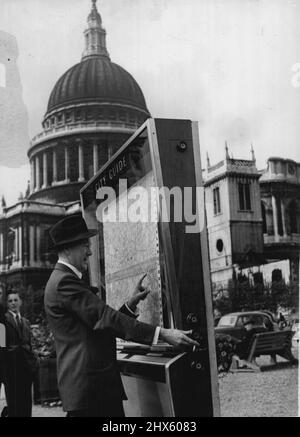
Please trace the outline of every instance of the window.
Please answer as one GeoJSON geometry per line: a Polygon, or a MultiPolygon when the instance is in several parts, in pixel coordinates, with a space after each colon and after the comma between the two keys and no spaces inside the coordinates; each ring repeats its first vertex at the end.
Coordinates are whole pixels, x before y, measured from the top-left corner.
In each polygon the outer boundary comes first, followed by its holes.
{"type": "Polygon", "coordinates": [[[221,318],[219,321],[218,326],[227,326],[231,327],[235,326],[235,325],[237,318],[236,316],[231,316],[227,315],[222,317],[221,318]]]}
{"type": "Polygon", "coordinates": [[[7,260],[9,265],[11,265],[15,258],[16,254],[16,229],[10,227],[7,234],[7,260]]]}
{"type": "Polygon", "coordinates": [[[251,314],[252,315],[247,315],[242,317],[242,319],[243,325],[250,320],[254,322],[252,323],[255,325],[261,325],[263,324],[262,319],[259,315],[255,315],[251,314]]]}
{"type": "Polygon", "coordinates": [[[295,173],[295,168],[293,164],[291,162],[288,166],[288,168],[289,174],[294,175],[295,173]]]}
{"type": "Polygon", "coordinates": [[[224,245],[222,239],[218,239],[216,243],[216,247],[218,251],[218,252],[222,252],[224,247],[224,245]]]}
{"type": "Polygon", "coordinates": [[[278,234],[282,236],[283,234],[283,224],[282,215],[281,200],[277,195],[275,199],[276,200],[277,218],[278,234]]]}
{"type": "Polygon", "coordinates": [[[242,317],[239,317],[236,324],[237,327],[243,327],[244,325],[242,317]]]}
{"type": "Polygon", "coordinates": [[[264,317],[263,317],[262,321],[262,325],[264,325],[267,329],[271,331],[274,330],[272,321],[266,316],[264,317]]]}
{"type": "Polygon", "coordinates": [[[88,110],[86,113],[86,118],[89,119],[93,119],[94,118],[94,114],[93,114],[92,110],[88,110]]]}
{"type": "Polygon", "coordinates": [[[242,211],[250,211],[251,209],[250,189],[250,184],[248,183],[240,183],[238,184],[239,198],[239,209],[242,211]]]}
{"type": "Polygon", "coordinates": [[[263,226],[263,233],[267,233],[267,229],[266,214],[266,210],[265,206],[263,202],[261,202],[261,207],[263,226]]]}
{"type": "Polygon", "coordinates": [[[288,213],[290,224],[290,233],[298,233],[298,221],[297,219],[298,215],[298,211],[297,204],[295,200],[293,200],[290,204],[288,209],[288,213]]]}
{"type": "Polygon", "coordinates": [[[221,213],[220,196],[220,192],[219,187],[217,187],[213,189],[213,193],[214,211],[214,215],[221,213]]]}

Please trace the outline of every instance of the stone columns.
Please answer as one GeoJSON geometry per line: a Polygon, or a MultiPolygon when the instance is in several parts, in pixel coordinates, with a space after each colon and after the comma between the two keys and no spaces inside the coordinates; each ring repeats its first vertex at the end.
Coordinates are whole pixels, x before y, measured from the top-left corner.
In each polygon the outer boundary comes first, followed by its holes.
{"type": "Polygon", "coordinates": [[[64,149],[65,155],[65,182],[69,182],[69,152],[68,147],[66,144],[64,149]]]}
{"type": "Polygon", "coordinates": [[[19,225],[18,227],[16,227],[14,231],[15,233],[15,243],[14,241],[15,247],[15,261],[17,262],[21,261],[22,257],[22,229],[19,225]]]}
{"type": "Polygon", "coordinates": [[[83,148],[82,144],[79,144],[78,149],[78,154],[79,172],[79,176],[78,181],[80,182],[84,181],[84,163],[83,152],[83,148]]]}
{"type": "Polygon", "coordinates": [[[286,221],[285,212],[285,204],[283,200],[281,200],[281,208],[282,220],[283,232],[283,236],[286,237],[287,235],[286,221]]]}
{"type": "Polygon", "coordinates": [[[29,253],[30,247],[29,249],[28,232],[28,226],[26,220],[23,220],[22,222],[23,236],[22,242],[23,248],[23,255],[22,253],[23,259],[23,264],[24,266],[28,266],[29,264],[29,253]]]}
{"type": "Polygon", "coordinates": [[[33,264],[35,260],[34,252],[35,250],[35,230],[34,225],[30,225],[29,230],[29,239],[30,261],[30,265],[34,265],[33,264]]]}
{"type": "Polygon", "coordinates": [[[14,249],[15,253],[15,261],[18,261],[19,259],[19,229],[17,226],[14,231],[15,235],[15,241],[14,239],[15,247],[14,249]]]}
{"type": "Polygon", "coordinates": [[[41,231],[40,226],[36,225],[35,231],[36,230],[35,234],[36,238],[36,258],[37,262],[40,262],[41,248],[41,231]]]}
{"type": "Polygon", "coordinates": [[[48,185],[48,175],[47,158],[47,153],[46,150],[43,154],[43,187],[41,188],[46,188],[48,185]]]}
{"type": "Polygon", "coordinates": [[[3,250],[3,235],[4,234],[0,233],[0,263],[1,265],[4,261],[3,250]]]}
{"type": "Polygon", "coordinates": [[[52,184],[56,184],[57,182],[57,158],[56,151],[57,150],[53,149],[53,179],[52,184]]]}
{"type": "Polygon", "coordinates": [[[274,195],[272,195],[272,203],[273,217],[274,229],[274,233],[275,239],[278,238],[278,225],[277,210],[276,199],[274,195]]]}
{"type": "Polygon", "coordinates": [[[108,160],[112,157],[113,153],[113,146],[111,145],[107,145],[107,158],[108,160]]]}
{"type": "Polygon", "coordinates": [[[93,146],[93,168],[94,176],[97,173],[99,164],[98,150],[98,146],[99,145],[95,144],[93,146]]]}
{"type": "Polygon", "coordinates": [[[35,186],[34,181],[35,177],[34,172],[34,159],[31,159],[30,164],[31,171],[30,186],[30,192],[32,193],[34,190],[34,184],[35,186]]]}
{"type": "Polygon", "coordinates": [[[35,166],[36,178],[36,182],[35,186],[36,190],[39,190],[40,186],[40,173],[39,158],[37,155],[35,158],[35,166]]]}
{"type": "Polygon", "coordinates": [[[17,229],[19,229],[19,236],[18,234],[19,240],[19,255],[20,265],[22,265],[23,257],[23,244],[22,239],[23,241],[22,236],[22,228],[21,226],[17,229]]]}

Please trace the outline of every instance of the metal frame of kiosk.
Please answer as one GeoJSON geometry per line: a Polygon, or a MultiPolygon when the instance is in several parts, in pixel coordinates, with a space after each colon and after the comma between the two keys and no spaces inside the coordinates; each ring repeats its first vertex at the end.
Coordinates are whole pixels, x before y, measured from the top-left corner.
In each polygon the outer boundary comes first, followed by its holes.
{"type": "MultiPolygon", "coordinates": [[[[156,187],[178,188],[192,187],[192,199],[196,220],[204,226],[196,232],[186,233],[186,226],[191,224],[184,219],[178,223],[171,214],[168,221],[162,220],[161,213],[163,198],[157,199],[158,211],[159,249],[163,262],[169,319],[169,327],[194,331],[192,335],[200,344],[199,349],[188,352],[182,352],[164,344],[150,347],[136,344],[118,343],[118,362],[128,399],[124,404],[126,416],[164,417],[211,417],[220,415],[213,317],[204,198],[204,192],[196,189],[203,186],[198,131],[198,123],[187,120],[157,119],[148,119],[81,190],[81,200],[84,217],[89,227],[97,226],[96,210],[100,202],[97,198],[98,187],[107,186],[116,187],[119,179],[129,177],[131,157],[134,148],[141,137],[147,138],[147,159],[153,173],[156,187]],[[121,161],[123,165],[116,167],[121,161]],[[119,169],[113,172],[114,167],[119,169]],[[198,196],[202,192],[203,197],[198,196]]],[[[93,254],[90,261],[90,280],[92,285],[104,290],[102,296],[105,300],[105,286],[103,272],[103,250],[99,239],[94,238],[92,242],[93,254]]],[[[119,306],[123,303],[120,299],[119,306]]],[[[140,154],[144,153],[142,148],[140,154]]]]}

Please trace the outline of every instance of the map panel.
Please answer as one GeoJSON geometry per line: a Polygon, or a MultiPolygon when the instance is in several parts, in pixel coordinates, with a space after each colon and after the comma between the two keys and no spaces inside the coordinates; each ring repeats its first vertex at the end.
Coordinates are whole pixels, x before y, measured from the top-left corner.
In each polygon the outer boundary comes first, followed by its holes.
{"type": "Polygon", "coordinates": [[[157,223],[157,211],[156,200],[153,195],[155,184],[152,170],[128,190],[120,195],[116,200],[110,203],[108,210],[104,211],[105,215],[105,220],[103,224],[104,255],[105,265],[106,303],[117,310],[128,300],[141,277],[147,273],[142,285],[149,287],[151,291],[147,298],[139,304],[139,320],[159,326],[163,326],[161,283],[158,228],[157,223]],[[124,217],[124,213],[128,213],[131,219],[123,222],[109,220],[116,211],[124,217]],[[133,221],[134,217],[139,218],[136,222],[133,221]]]}

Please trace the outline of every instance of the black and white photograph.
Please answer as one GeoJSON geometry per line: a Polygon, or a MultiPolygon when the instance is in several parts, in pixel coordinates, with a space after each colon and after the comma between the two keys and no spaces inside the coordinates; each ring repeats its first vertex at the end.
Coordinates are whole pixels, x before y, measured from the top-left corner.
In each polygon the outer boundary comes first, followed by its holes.
{"type": "Polygon", "coordinates": [[[52,418],[66,417],[99,418],[100,431],[134,433],[145,431],[200,431],[201,418],[246,417],[299,417],[299,411],[300,177],[300,1],[294,0],[0,0],[0,417],[5,425],[5,417],[52,418]]]}

